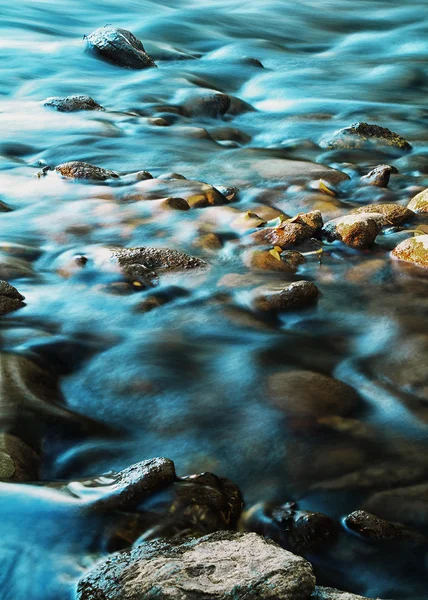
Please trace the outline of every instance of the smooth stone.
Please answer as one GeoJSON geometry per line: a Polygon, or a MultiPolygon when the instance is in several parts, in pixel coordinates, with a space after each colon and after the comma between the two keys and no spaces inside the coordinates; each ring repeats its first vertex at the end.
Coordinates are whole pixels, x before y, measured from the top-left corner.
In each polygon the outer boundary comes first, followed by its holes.
{"type": "Polygon", "coordinates": [[[63,177],[82,180],[104,181],[111,178],[117,178],[120,176],[113,171],[92,165],[91,164],[79,161],[72,161],[70,162],[63,163],[55,167],[55,170],[60,173],[63,177]]]}
{"type": "Polygon", "coordinates": [[[389,182],[391,173],[394,172],[394,167],[387,165],[379,165],[373,169],[365,175],[361,177],[360,181],[364,184],[383,188],[387,187],[389,182]]]}
{"type": "Polygon", "coordinates": [[[323,228],[323,232],[328,241],[340,241],[353,248],[360,249],[364,249],[373,245],[378,234],[381,230],[384,222],[384,216],[379,213],[362,212],[357,214],[350,214],[328,221],[323,228]]]}
{"type": "Polygon", "coordinates": [[[395,226],[400,225],[412,219],[416,214],[408,208],[393,203],[381,204],[377,203],[360,207],[352,212],[352,214],[368,214],[373,213],[382,214],[384,217],[384,226],[395,226]]]}
{"type": "Polygon", "coordinates": [[[407,239],[402,242],[391,252],[391,256],[395,259],[419,267],[428,268],[428,234],[424,235],[418,235],[407,239]]]}
{"type": "Polygon", "coordinates": [[[284,251],[280,252],[267,250],[250,250],[244,254],[244,262],[248,267],[254,271],[265,271],[265,270],[277,272],[293,273],[297,271],[300,265],[304,264],[306,261],[305,257],[300,253],[296,251],[284,251]]]}
{"type": "Polygon", "coordinates": [[[252,303],[254,308],[257,312],[268,313],[272,313],[295,310],[310,307],[316,303],[319,295],[319,291],[317,287],[313,282],[307,281],[299,281],[290,284],[279,291],[265,291],[257,292],[252,303]]]}
{"type": "Polygon", "coordinates": [[[390,522],[364,510],[357,510],[346,516],[344,520],[346,527],[363,538],[371,541],[392,542],[403,542],[424,543],[428,543],[428,538],[417,532],[407,528],[400,524],[390,522]]]}
{"type": "Polygon", "coordinates": [[[22,300],[24,300],[24,296],[21,295],[16,288],[11,285],[6,281],[0,280],[0,317],[6,314],[14,311],[26,305],[22,300]]]}
{"type": "Polygon", "coordinates": [[[390,147],[404,151],[409,151],[412,147],[402,136],[384,127],[373,124],[369,124],[362,122],[358,122],[336,132],[333,136],[326,140],[322,140],[320,145],[325,148],[338,149],[356,149],[369,148],[374,146],[381,147],[390,147]]]}
{"type": "Polygon", "coordinates": [[[75,96],[59,97],[53,97],[47,98],[44,102],[44,106],[56,109],[58,112],[63,112],[89,111],[96,110],[101,111],[105,109],[90,96],[80,95],[73,95],[75,96]]]}
{"type": "Polygon", "coordinates": [[[220,205],[227,204],[226,198],[215,188],[207,183],[175,177],[167,179],[149,179],[140,182],[135,185],[132,192],[125,192],[124,200],[136,201],[145,200],[156,200],[171,197],[178,197],[183,198],[187,201],[191,208],[203,208],[214,205],[220,205]]]}
{"type": "Polygon", "coordinates": [[[179,197],[169,197],[161,202],[161,208],[165,210],[186,211],[190,210],[190,206],[188,202],[184,199],[179,197]]]}
{"type": "Polygon", "coordinates": [[[148,56],[141,41],[136,38],[131,32],[124,29],[114,27],[110,25],[105,25],[104,27],[100,27],[85,38],[88,48],[100,57],[105,60],[126,68],[135,69],[142,69],[156,66],[153,60],[148,56]]]}
{"type": "Polygon", "coordinates": [[[114,555],[98,565],[79,581],[77,592],[77,600],[123,600],[147,600],[156,596],[157,600],[193,600],[198,597],[213,600],[226,600],[232,597],[236,600],[243,600],[255,594],[265,600],[308,600],[315,586],[315,578],[310,564],[302,558],[290,553],[271,542],[254,533],[217,532],[212,534],[185,542],[159,541],[138,546],[128,552],[114,555]]]}
{"type": "Polygon", "coordinates": [[[359,404],[359,399],[355,390],[343,382],[317,372],[305,370],[279,371],[268,378],[268,395],[273,403],[290,417],[307,417],[316,418],[331,415],[346,415],[352,412],[359,404]]]}
{"type": "Polygon", "coordinates": [[[191,117],[199,116],[215,118],[226,113],[230,106],[230,97],[226,94],[221,93],[214,90],[201,89],[191,89],[179,92],[175,99],[177,103],[182,109],[184,115],[191,117]]]}
{"type": "Polygon", "coordinates": [[[406,207],[416,213],[428,213],[428,188],[427,188],[414,196],[406,207]]]}

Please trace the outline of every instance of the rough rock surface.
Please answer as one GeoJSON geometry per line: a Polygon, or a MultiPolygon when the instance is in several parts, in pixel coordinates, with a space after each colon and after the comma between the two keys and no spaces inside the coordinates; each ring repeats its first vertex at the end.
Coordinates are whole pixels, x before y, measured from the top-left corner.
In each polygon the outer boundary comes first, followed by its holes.
{"type": "Polygon", "coordinates": [[[390,173],[394,172],[394,168],[388,165],[379,165],[373,169],[368,173],[365,176],[361,177],[361,182],[364,184],[378,187],[387,188],[390,178],[390,173]]]}
{"type": "Polygon", "coordinates": [[[271,244],[282,248],[286,248],[300,243],[305,240],[313,236],[322,226],[322,220],[320,211],[313,211],[315,212],[304,214],[300,214],[290,219],[282,221],[282,223],[274,227],[259,227],[251,236],[254,241],[261,244],[271,244]]]}
{"type": "Polygon", "coordinates": [[[111,257],[118,261],[119,265],[123,267],[136,264],[141,265],[150,270],[177,271],[206,267],[207,263],[201,259],[189,255],[179,251],[166,248],[162,248],[141,247],[139,248],[125,248],[111,249],[111,257]]]}
{"type": "Polygon", "coordinates": [[[65,177],[74,179],[78,179],[100,181],[104,181],[111,178],[119,178],[118,174],[113,171],[92,165],[91,164],[79,161],[73,161],[69,162],[63,163],[55,167],[55,170],[65,177]]]}
{"type": "Polygon", "coordinates": [[[369,148],[374,146],[383,147],[392,147],[404,151],[409,151],[412,147],[402,136],[384,127],[373,124],[368,124],[361,121],[340,130],[334,134],[331,138],[326,141],[322,141],[321,146],[334,149],[354,149],[369,148]]]}
{"type": "Polygon", "coordinates": [[[138,546],[129,552],[114,555],[97,566],[79,582],[77,596],[78,600],[144,600],[155,597],[159,600],[193,600],[200,598],[206,600],[246,599],[253,596],[269,600],[307,600],[314,588],[315,580],[311,565],[301,557],[294,555],[253,533],[217,532],[198,539],[191,540],[184,543],[159,541],[138,546]]]}
{"type": "Polygon", "coordinates": [[[401,524],[393,523],[380,518],[373,514],[363,510],[357,510],[345,517],[344,524],[351,530],[362,537],[372,541],[403,542],[426,543],[428,540],[421,534],[416,531],[408,529],[401,524]]]}
{"type": "Polygon", "coordinates": [[[17,437],[4,433],[0,433],[0,480],[5,480],[11,482],[35,481],[38,477],[39,457],[33,450],[17,437]]]}
{"type": "Polygon", "coordinates": [[[314,591],[309,600],[370,600],[368,598],[350,593],[337,590],[337,589],[326,587],[316,586],[314,591]]]}
{"type": "Polygon", "coordinates": [[[428,213],[428,190],[427,188],[413,197],[407,206],[407,208],[417,213],[428,213]]]}
{"type": "Polygon", "coordinates": [[[358,405],[358,396],[353,388],[342,382],[320,373],[304,370],[291,370],[289,371],[281,371],[270,376],[268,380],[268,386],[269,396],[273,402],[290,417],[311,417],[315,418],[330,415],[344,415],[349,413],[358,405]]]}
{"type": "Polygon", "coordinates": [[[366,214],[373,213],[382,214],[384,217],[384,226],[393,226],[400,225],[412,219],[415,215],[413,211],[408,208],[393,203],[381,204],[377,203],[361,207],[353,211],[354,214],[366,214]]]}
{"type": "Polygon", "coordinates": [[[134,69],[143,69],[149,67],[156,67],[155,63],[145,51],[143,44],[131,32],[124,29],[114,27],[110,25],[106,25],[97,29],[85,38],[89,49],[94,52],[103,59],[123,67],[134,69]]]}
{"type": "Polygon", "coordinates": [[[313,282],[307,281],[300,281],[289,284],[280,291],[262,291],[257,293],[253,302],[254,307],[256,311],[267,313],[294,310],[308,307],[316,303],[319,293],[317,286],[313,282]]]}
{"type": "Polygon", "coordinates": [[[72,95],[74,96],[60,97],[50,97],[45,100],[44,105],[48,107],[53,108],[60,112],[73,112],[80,111],[103,110],[105,109],[89,96],[81,95],[72,95]]]}
{"type": "Polygon", "coordinates": [[[6,281],[0,280],[0,316],[1,316],[14,311],[24,306],[24,296],[21,295],[16,288],[11,285],[6,281]]]}
{"type": "Polygon", "coordinates": [[[384,223],[384,216],[379,213],[362,212],[357,214],[349,214],[329,221],[324,225],[323,232],[328,241],[341,241],[351,247],[358,249],[363,249],[371,246],[374,242],[384,223]]]}
{"type": "Polygon", "coordinates": [[[408,239],[407,239],[400,243],[391,253],[392,257],[401,261],[420,267],[428,268],[428,235],[419,235],[408,239]]]}

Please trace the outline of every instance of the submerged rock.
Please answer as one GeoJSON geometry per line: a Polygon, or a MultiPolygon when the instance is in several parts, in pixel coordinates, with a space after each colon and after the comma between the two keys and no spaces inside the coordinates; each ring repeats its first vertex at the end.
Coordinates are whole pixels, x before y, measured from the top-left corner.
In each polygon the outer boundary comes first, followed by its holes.
{"type": "Polygon", "coordinates": [[[177,197],[185,199],[191,208],[202,208],[214,205],[223,205],[228,203],[227,199],[214,187],[209,184],[203,182],[175,177],[173,178],[163,178],[147,179],[136,184],[132,192],[125,191],[123,199],[127,201],[146,201],[164,199],[170,197],[177,197]]]}
{"type": "Polygon", "coordinates": [[[363,249],[371,246],[374,242],[384,223],[384,216],[380,213],[363,212],[356,214],[350,214],[328,221],[323,228],[323,232],[328,241],[341,241],[352,248],[363,249]]]}
{"type": "Polygon", "coordinates": [[[0,280],[0,317],[6,314],[14,311],[24,306],[26,304],[23,302],[24,296],[19,293],[17,289],[5,281],[0,280]]]}
{"type": "Polygon", "coordinates": [[[95,166],[91,164],[79,161],[71,161],[59,165],[54,169],[64,177],[68,178],[77,179],[99,181],[104,181],[111,178],[117,178],[120,176],[114,171],[95,166]]]}
{"type": "Polygon", "coordinates": [[[407,239],[402,242],[391,252],[391,256],[395,259],[399,260],[414,266],[428,268],[428,235],[418,235],[407,239]]]}
{"type": "Polygon", "coordinates": [[[428,543],[428,538],[417,532],[409,529],[400,524],[390,522],[380,518],[373,514],[363,510],[358,510],[345,517],[344,522],[349,529],[360,536],[371,541],[394,542],[394,541],[401,542],[428,543]]]}
{"type": "Polygon", "coordinates": [[[391,147],[403,151],[409,151],[412,147],[402,136],[384,127],[373,124],[358,122],[335,133],[330,139],[321,142],[322,147],[334,149],[361,149],[374,147],[391,147]]]}
{"type": "Polygon", "coordinates": [[[326,587],[316,586],[314,591],[312,595],[310,596],[310,600],[371,600],[371,599],[358,595],[347,592],[345,592],[332,588],[326,587]]]}
{"type": "Polygon", "coordinates": [[[17,437],[4,433],[0,433],[0,480],[12,482],[21,482],[36,481],[38,478],[38,471],[40,459],[36,452],[17,437]]]}
{"type": "Polygon", "coordinates": [[[396,172],[395,168],[388,165],[379,165],[373,169],[367,174],[361,177],[361,182],[364,184],[379,187],[386,188],[388,185],[391,173],[395,171],[396,172]]]}
{"type": "Polygon", "coordinates": [[[67,112],[86,111],[97,110],[101,111],[105,109],[89,96],[81,95],[74,95],[76,96],[58,97],[53,97],[47,98],[44,102],[44,106],[53,108],[60,112],[67,112]]]}
{"type": "Polygon", "coordinates": [[[0,212],[12,212],[13,210],[11,207],[4,202],[0,200],[0,212]]]}
{"type": "Polygon", "coordinates": [[[225,600],[232,597],[236,600],[241,600],[255,594],[265,600],[307,600],[314,588],[315,580],[311,565],[303,559],[284,550],[254,533],[217,532],[185,543],[160,541],[141,545],[128,552],[114,555],[96,567],[78,583],[77,598],[81,600],[119,600],[123,598],[130,600],[143,600],[155,597],[161,600],[193,600],[197,598],[225,600]]]}
{"type": "Polygon", "coordinates": [[[185,115],[190,117],[197,116],[216,117],[225,114],[229,108],[231,100],[229,96],[223,93],[212,90],[205,90],[192,89],[183,91],[177,96],[177,101],[185,115]]]}
{"type": "Polygon", "coordinates": [[[384,217],[384,226],[395,226],[400,225],[412,219],[416,214],[408,208],[393,203],[381,204],[374,204],[363,206],[353,211],[353,214],[366,214],[373,213],[382,214],[384,217]]]}
{"type": "Polygon", "coordinates": [[[413,197],[407,206],[407,208],[417,213],[428,213],[428,188],[427,188],[413,197]]]}
{"type": "Polygon", "coordinates": [[[143,69],[149,67],[156,67],[155,63],[145,51],[143,44],[130,31],[108,25],[106,25],[97,29],[85,38],[88,48],[101,58],[105,60],[126,68],[135,69],[143,69]]]}
{"type": "Polygon", "coordinates": [[[257,312],[270,313],[300,309],[311,306],[316,303],[319,295],[319,291],[317,287],[313,282],[307,281],[300,281],[289,284],[280,291],[262,291],[257,293],[253,303],[254,308],[257,312]]]}
{"type": "Polygon", "coordinates": [[[296,272],[300,265],[305,264],[305,257],[300,253],[296,251],[282,251],[282,248],[276,249],[271,250],[251,250],[244,255],[244,263],[250,268],[255,271],[271,271],[291,273],[296,272]]]}

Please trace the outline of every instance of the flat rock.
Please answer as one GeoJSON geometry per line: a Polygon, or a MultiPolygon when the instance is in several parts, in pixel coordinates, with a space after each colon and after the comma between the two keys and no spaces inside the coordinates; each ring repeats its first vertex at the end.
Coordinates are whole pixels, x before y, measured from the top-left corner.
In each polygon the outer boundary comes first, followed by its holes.
{"type": "Polygon", "coordinates": [[[111,178],[117,178],[120,176],[114,171],[95,166],[91,164],[79,161],[72,161],[70,162],[63,163],[55,167],[55,171],[59,172],[63,177],[82,180],[104,181],[111,178]]]}
{"type": "Polygon", "coordinates": [[[415,266],[427,268],[428,266],[428,234],[424,235],[420,235],[404,240],[390,253],[393,258],[415,266]]]}
{"type": "Polygon", "coordinates": [[[407,207],[403,207],[397,204],[391,203],[381,204],[377,203],[374,204],[363,206],[353,211],[353,214],[368,214],[372,213],[381,214],[384,216],[384,226],[393,226],[400,225],[412,219],[415,215],[415,213],[407,207]]]}
{"type": "Polygon", "coordinates": [[[136,264],[141,265],[150,270],[159,271],[181,271],[206,267],[207,263],[201,259],[176,250],[165,248],[140,247],[138,248],[125,248],[111,249],[111,255],[112,259],[117,260],[120,266],[127,266],[136,264]]]}
{"type": "Polygon", "coordinates": [[[358,595],[353,594],[348,592],[344,592],[333,588],[317,586],[314,591],[309,600],[371,600],[371,599],[358,595]]]}
{"type": "Polygon", "coordinates": [[[150,67],[156,67],[155,63],[145,51],[143,44],[130,31],[123,29],[114,27],[110,25],[106,25],[97,29],[85,38],[87,44],[87,48],[106,61],[131,69],[142,69],[150,67]]]}
{"type": "Polygon", "coordinates": [[[313,282],[307,281],[299,281],[290,284],[279,291],[263,291],[256,293],[253,303],[253,307],[257,312],[268,313],[273,313],[301,309],[314,305],[317,301],[319,295],[319,291],[317,287],[313,282]]]}
{"type": "Polygon", "coordinates": [[[412,147],[403,137],[387,128],[372,124],[359,122],[339,130],[333,136],[326,140],[322,140],[320,145],[325,148],[338,149],[361,149],[375,147],[390,147],[403,151],[409,151],[412,147]]]}
{"type": "Polygon", "coordinates": [[[95,110],[101,111],[105,109],[89,96],[81,95],[73,95],[75,96],[59,97],[53,97],[47,98],[44,102],[44,106],[55,109],[60,112],[92,111],[95,110]]]}
{"type": "Polygon", "coordinates": [[[342,382],[320,373],[304,370],[291,370],[289,371],[281,371],[272,375],[268,379],[268,391],[271,401],[290,417],[311,417],[316,418],[331,415],[347,415],[357,407],[359,401],[358,396],[354,389],[342,382]]]}
{"type": "Polygon", "coordinates": [[[427,188],[413,197],[407,206],[407,208],[417,213],[428,213],[428,188],[427,188]]]}
{"type": "Polygon", "coordinates": [[[24,296],[21,295],[16,288],[11,285],[6,281],[0,280],[0,317],[6,314],[14,311],[24,306],[24,296]]]}
{"type": "Polygon", "coordinates": [[[353,248],[362,249],[370,247],[374,242],[384,223],[384,215],[380,213],[363,212],[356,214],[350,214],[328,221],[323,228],[323,233],[328,241],[340,241],[353,248]]]}
{"type": "Polygon", "coordinates": [[[154,597],[160,600],[194,600],[199,597],[208,600],[225,600],[232,597],[236,600],[243,600],[252,596],[270,600],[308,600],[315,584],[315,578],[310,564],[302,558],[285,551],[275,544],[254,533],[218,532],[185,543],[160,541],[141,545],[128,552],[114,555],[97,566],[78,583],[77,600],[147,600],[154,597]]]}

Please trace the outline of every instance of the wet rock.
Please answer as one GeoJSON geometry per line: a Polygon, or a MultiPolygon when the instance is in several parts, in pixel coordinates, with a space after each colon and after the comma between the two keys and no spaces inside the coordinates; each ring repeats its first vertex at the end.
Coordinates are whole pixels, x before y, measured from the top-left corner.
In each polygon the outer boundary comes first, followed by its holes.
{"type": "Polygon", "coordinates": [[[354,214],[368,214],[375,213],[384,215],[384,226],[395,226],[400,225],[412,219],[415,215],[413,211],[394,203],[382,204],[377,203],[361,207],[353,211],[354,214]]]}
{"type": "Polygon", "coordinates": [[[10,280],[22,278],[31,278],[35,276],[35,274],[31,264],[28,260],[9,255],[9,253],[0,251],[0,280],[10,280]]]}
{"type": "Polygon", "coordinates": [[[120,176],[113,171],[92,165],[88,163],[77,161],[71,161],[59,165],[54,169],[60,173],[63,177],[82,180],[104,181],[111,178],[117,178],[120,176]]]}
{"type": "Polygon", "coordinates": [[[241,521],[242,527],[248,531],[253,531],[276,542],[282,547],[298,554],[303,554],[307,552],[313,552],[319,549],[323,550],[337,539],[338,528],[333,520],[323,513],[304,510],[299,510],[296,502],[290,502],[280,506],[264,503],[259,503],[245,512],[241,521]]]}
{"type": "Polygon", "coordinates": [[[232,141],[237,142],[243,144],[247,143],[251,141],[251,137],[244,132],[236,128],[230,127],[217,127],[217,128],[210,130],[210,134],[213,139],[217,141],[232,141]]]}
{"type": "Polygon", "coordinates": [[[309,600],[371,600],[367,598],[359,595],[357,595],[348,592],[344,592],[333,588],[326,587],[316,586],[314,591],[309,600]]]}
{"type": "Polygon", "coordinates": [[[66,112],[87,111],[96,110],[101,111],[105,109],[89,96],[81,95],[74,95],[76,96],[58,97],[53,97],[47,98],[44,102],[44,106],[55,109],[60,112],[66,112]]]}
{"type": "Polygon", "coordinates": [[[160,271],[181,271],[206,267],[207,263],[201,259],[191,256],[179,251],[166,248],[162,248],[141,247],[139,248],[125,248],[111,249],[111,257],[118,262],[121,267],[135,265],[139,265],[149,270],[160,271]]]}
{"type": "Polygon", "coordinates": [[[379,165],[373,169],[367,174],[361,178],[361,183],[368,185],[384,188],[386,188],[388,185],[391,173],[394,172],[394,168],[388,165],[379,165]]]}
{"type": "MultiPolygon", "coordinates": [[[[406,487],[398,487],[394,489],[390,489],[372,494],[362,507],[366,510],[372,512],[384,518],[395,522],[399,522],[411,527],[423,527],[425,530],[428,525],[428,484],[424,482],[417,485],[406,487]]],[[[400,485],[401,481],[397,480],[395,485],[400,485]]]]}
{"type": "Polygon", "coordinates": [[[329,242],[338,240],[353,248],[362,249],[370,247],[374,242],[384,223],[384,216],[379,213],[362,212],[357,214],[351,214],[328,221],[323,228],[323,233],[329,242]]]}
{"type": "Polygon", "coordinates": [[[177,179],[186,180],[186,177],[178,173],[170,172],[162,174],[157,178],[160,180],[172,180],[177,179]]]}
{"type": "Polygon", "coordinates": [[[391,256],[395,259],[399,260],[414,266],[428,268],[428,235],[418,235],[407,239],[402,242],[391,252],[391,256]]]}
{"type": "Polygon", "coordinates": [[[296,272],[300,265],[305,264],[305,257],[300,253],[296,251],[282,251],[282,248],[276,249],[271,250],[249,250],[244,256],[244,263],[250,268],[255,271],[271,271],[291,273],[296,272]]]}
{"type": "Polygon", "coordinates": [[[257,231],[252,234],[252,238],[258,243],[269,244],[283,248],[283,249],[300,243],[305,240],[310,238],[316,234],[321,228],[323,223],[320,211],[313,211],[309,213],[301,213],[290,219],[284,220],[277,226],[271,227],[260,227],[257,231]]]}
{"type": "Polygon", "coordinates": [[[146,296],[135,308],[136,311],[145,313],[162,306],[178,298],[188,297],[189,293],[186,289],[176,286],[169,286],[158,291],[146,296]]]}
{"type": "Polygon", "coordinates": [[[292,370],[290,371],[281,371],[272,375],[268,379],[268,391],[270,400],[290,417],[309,417],[316,418],[329,415],[345,415],[351,413],[358,405],[359,401],[358,396],[354,389],[342,382],[317,372],[302,370],[292,370]]]}
{"type": "Polygon", "coordinates": [[[182,198],[176,197],[169,197],[164,200],[161,204],[162,209],[167,210],[172,210],[185,211],[190,210],[190,206],[186,200],[182,198]]]}
{"type": "Polygon", "coordinates": [[[192,89],[182,91],[177,98],[177,102],[181,107],[185,115],[191,117],[197,116],[210,117],[214,118],[225,114],[229,108],[230,104],[230,97],[225,94],[211,90],[196,90],[192,89]]]}
{"type": "Polygon", "coordinates": [[[17,289],[5,281],[0,280],[0,317],[6,314],[14,311],[24,306],[26,304],[23,302],[24,296],[19,293],[17,289]]]}
{"type": "Polygon", "coordinates": [[[0,436],[0,480],[12,482],[21,482],[36,481],[38,478],[38,473],[40,458],[33,449],[28,446],[20,439],[12,435],[1,433],[0,436]]]}
{"type": "Polygon", "coordinates": [[[152,200],[158,200],[170,197],[178,197],[183,198],[187,201],[191,208],[202,208],[214,205],[222,205],[227,204],[227,200],[217,189],[210,185],[203,182],[174,177],[166,179],[147,179],[136,184],[132,193],[126,191],[123,199],[127,201],[152,200]]]}
{"type": "Polygon", "coordinates": [[[373,514],[362,510],[357,510],[345,517],[344,522],[348,529],[362,537],[371,541],[392,542],[402,542],[427,543],[428,539],[417,531],[413,531],[399,524],[393,523],[380,518],[373,514]]]}
{"type": "Polygon", "coordinates": [[[157,66],[145,51],[142,42],[135,37],[131,32],[124,29],[114,27],[110,25],[99,28],[86,37],[86,41],[88,49],[104,60],[131,69],[141,69],[157,66]]]}
{"type": "Polygon", "coordinates": [[[313,282],[307,281],[298,281],[288,285],[280,291],[266,292],[262,291],[257,294],[253,301],[253,307],[257,312],[268,313],[274,313],[283,311],[287,311],[305,308],[313,305],[317,302],[319,291],[317,287],[313,282]]]}
{"type": "Polygon", "coordinates": [[[311,566],[307,561],[284,550],[254,533],[217,532],[185,543],[160,541],[139,546],[128,552],[114,555],[96,567],[78,583],[77,600],[119,600],[125,597],[129,600],[141,600],[155,596],[160,600],[164,599],[191,600],[197,597],[224,600],[232,596],[237,600],[247,598],[255,593],[265,600],[307,600],[314,588],[315,580],[311,566]]]}
{"type": "Polygon", "coordinates": [[[215,233],[211,232],[200,236],[192,243],[196,247],[202,248],[206,250],[218,250],[223,247],[223,243],[220,236],[215,233]]]}
{"type": "Polygon", "coordinates": [[[240,189],[234,186],[228,186],[218,185],[214,187],[225,197],[228,202],[232,202],[236,200],[240,189]]]}
{"type": "Polygon", "coordinates": [[[151,117],[153,118],[149,118],[147,122],[151,125],[163,127],[166,127],[170,125],[170,123],[165,119],[161,117],[151,117]]]}
{"type": "Polygon", "coordinates": [[[0,212],[11,212],[13,209],[8,205],[4,202],[0,200],[0,212]]]}
{"type": "Polygon", "coordinates": [[[428,213],[428,188],[419,193],[414,196],[411,200],[407,206],[407,208],[417,213],[428,213]]]}
{"type": "Polygon", "coordinates": [[[334,149],[361,149],[374,147],[384,147],[397,149],[401,151],[409,151],[412,147],[402,136],[384,127],[373,124],[369,124],[362,122],[358,122],[337,132],[329,139],[321,142],[322,147],[334,149]]]}

